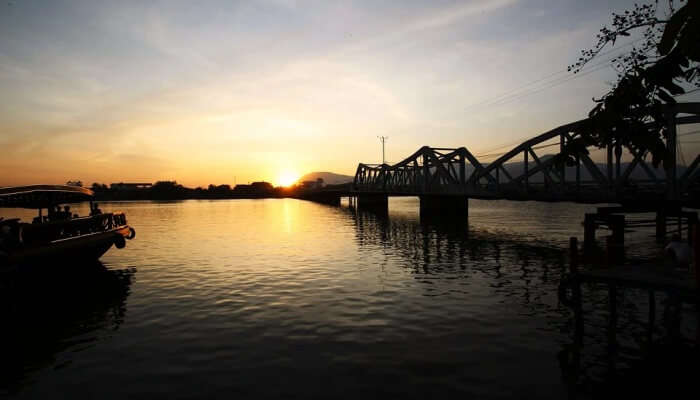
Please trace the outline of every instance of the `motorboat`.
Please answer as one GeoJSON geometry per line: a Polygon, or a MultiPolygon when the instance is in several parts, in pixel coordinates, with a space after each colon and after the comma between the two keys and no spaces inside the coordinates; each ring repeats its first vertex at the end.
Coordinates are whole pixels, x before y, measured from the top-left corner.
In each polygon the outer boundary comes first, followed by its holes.
{"type": "Polygon", "coordinates": [[[135,238],[135,230],[127,224],[126,215],[122,212],[103,213],[93,201],[95,195],[91,190],[78,186],[48,185],[33,185],[20,187],[8,187],[0,188],[0,208],[22,208],[38,210],[38,215],[31,221],[25,222],[17,218],[0,219],[0,266],[35,265],[45,263],[71,263],[97,260],[113,246],[121,249],[125,247],[126,241],[135,238]],[[71,213],[68,204],[90,201],[90,215],[82,216],[71,213]]]}

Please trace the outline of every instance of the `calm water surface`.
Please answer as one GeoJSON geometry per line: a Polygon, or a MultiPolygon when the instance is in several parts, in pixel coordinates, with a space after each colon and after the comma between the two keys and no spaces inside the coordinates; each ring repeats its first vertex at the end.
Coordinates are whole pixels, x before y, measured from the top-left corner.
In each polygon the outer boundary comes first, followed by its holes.
{"type": "MultiPolygon", "coordinates": [[[[563,355],[572,341],[570,311],[558,302],[556,288],[566,267],[565,246],[569,235],[582,236],[581,219],[594,207],[581,205],[470,201],[469,227],[420,222],[417,199],[391,199],[389,217],[290,199],[103,203],[102,210],[123,210],[138,234],[122,251],[112,247],[100,265],[73,271],[12,276],[3,281],[3,345],[6,357],[0,390],[11,397],[180,398],[231,397],[330,397],[385,396],[420,397],[456,394],[492,398],[559,398],[567,396],[563,355]]],[[[589,328],[587,366],[590,379],[605,372],[604,342],[589,328]]],[[[632,302],[622,309],[620,319],[630,329],[620,342],[635,344],[644,331],[632,302]]],[[[629,249],[649,248],[646,234],[628,239],[629,249]]],[[[604,326],[605,313],[590,309],[590,322],[604,326]]],[[[0,210],[0,216],[17,215],[17,210],[0,210]]],[[[620,364],[636,355],[623,353],[620,364]]],[[[19,212],[26,220],[32,214],[19,212]]]]}

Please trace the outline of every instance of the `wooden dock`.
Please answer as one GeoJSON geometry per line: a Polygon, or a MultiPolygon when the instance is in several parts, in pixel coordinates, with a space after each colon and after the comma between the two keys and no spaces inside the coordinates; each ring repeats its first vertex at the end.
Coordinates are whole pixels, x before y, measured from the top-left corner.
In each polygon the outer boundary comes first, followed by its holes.
{"type": "MultiPolygon", "coordinates": [[[[700,314],[697,319],[696,338],[683,338],[681,334],[681,322],[683,303],[690,304],[694,303],[696,311],[700,313],[698,283],[698,277],[695,271],[670,271],[664,268],[663,262],[633,265],[610,265],[606,267],[579,269],[578,262],[578,243],[576,238],[570,238],[570,267],[568,276],[563,278],[559,287],[559,298],[561,303],[573,310],[574,333],[573,342],[561,356],[567,371],[567,378],[574,388],[581,372],[581,354],[584,348],[584,320],[582,287],[585,283],[588,290],[608,290],[607,353],[608,369],[612,374],[617,369],[616,362],[619,352],[618,335],[618,289],[632,288],[648,292],[648,317],[646,325],[646,345],[641,350],[649,356],[657,344],[654,340],[657,309],[657,293],[665,294],[665,299],[659,303],[664,309],[662,322],[667,330],[662,342],[671,346],[666,348],[682,348],[690,340],[691,347],[700,348],[700,314]]],[[[698,237],[696,228],[693,243],[697,253],[698,237]]],[[[696,270],[698,262],[700,257],[696,257],[696,270]]]]}
{"type": "Polygon", "coordinates": [[[582,283],[598,283],[623,287],[630,288],[644,289],[656,291],[672,291],[686,299],[690,302],[697,301],[698,287],[694,272],[684,271],[665,271],[657,265],[653,264],[641,264],[637,265],[625,265],[606,268],[583,270],[578,271],[576,279],[582,283]]]}
{"type": "MultiPolygon", "coordinates": [[[[686,271],[670,270],[664,266],[662,262],[633,265],[613,265],[592,269],[578,269],[578,242],[576,238],[570,238],[570,266],[569,275],[562,279],[559,288],[559,298],[562,303],[573,310],[575,326],[575,348],[580,349],[583,345],[583,311],[582,284],[591,283],[604,285],[608,291],[608,333],[609,347],[613,353],[616,349],[618,289],[631,288],[648,291],[649,309],[647,327],[647,340],[650,346],[653,342],[653,334],[656,316],[656,293],[666,294],[665,312],[669,318],[665,318],[669,341],[677,343],[680,339],[681,312],[683,303],[698,305],[700,294],[698,290],[698,276],[695,270],[686,271]]],[[[700,315],[697,329],[696,346],[700,346],[700,315]]],[[[700,257],[696,257],[695,263],[697,268],[700,257]]],[[[697,251],[698,239],[694,243],[697,251]]],[[[696,310],[700,313],[700,307],[696,306],[696,310]]]]}

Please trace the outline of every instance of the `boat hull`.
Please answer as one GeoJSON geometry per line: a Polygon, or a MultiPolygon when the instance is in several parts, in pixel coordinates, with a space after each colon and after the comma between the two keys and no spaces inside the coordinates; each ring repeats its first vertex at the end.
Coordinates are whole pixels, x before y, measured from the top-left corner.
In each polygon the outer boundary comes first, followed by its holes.
{"type": "Polygon", "coordinates": [[[130,226],[121,226],[107,231],[82,235],[53,241],[46,244],[18,249],[10,253],[6,259],[7,266],[51,264],[81,263],[97,260],[116,244],[120,247],[125,243],[125,239],[130,238],[131,230],[130,226]]]}

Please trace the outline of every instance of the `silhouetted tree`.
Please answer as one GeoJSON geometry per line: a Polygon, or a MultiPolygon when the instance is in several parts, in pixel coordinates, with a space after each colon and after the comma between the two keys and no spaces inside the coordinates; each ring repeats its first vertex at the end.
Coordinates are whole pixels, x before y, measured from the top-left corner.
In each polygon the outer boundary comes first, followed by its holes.
{"type": "Polygon", "coordinates": [[[612,15],[612,27],[604,26],[597,35],[598,43],[591,49],[582,51],[582,57],[568,69],[575,73],[597,56],[606,45],[613,44],[621,37],[628,36],[634,31],[642,31],[641,44],[635,47],[628,53],[614,59],[613,64],[618,72],[618,79],[609,92],[594,100],[597,104],[589,113],[589,119],[574,132],[573,140],[566,146],[558,161],[573,165],[577,154],[587,153],[586,146],[605,147],[609,145],[622,145],[638,151],[651,153],[654,167],[663,162],[664,168],[669,169],[672,161],[665,143],[668,134],[665,108],[676,103],[674,96],[686,93],[682,85],[700,87],[700,0],[668,1],[668,17],[661,19],[658,0],[650,5],[635,5],[634,9],[612,15]]]}
{"type": "Polygon", "coordinates": [[[152,185],[150,190],[153,198],[158,199],[180,199],[185,198],[185,193],[186,189],[175,181],[159,181],[152,185]]]}
{"type": "Polygon", "coordinates": [[[101,184],[96,182],[92,184],[91,189],[92,191],[96,193],[99,192],[104,192],[108,190],[108,186],[105,184],[101,184]]]}

